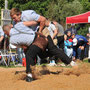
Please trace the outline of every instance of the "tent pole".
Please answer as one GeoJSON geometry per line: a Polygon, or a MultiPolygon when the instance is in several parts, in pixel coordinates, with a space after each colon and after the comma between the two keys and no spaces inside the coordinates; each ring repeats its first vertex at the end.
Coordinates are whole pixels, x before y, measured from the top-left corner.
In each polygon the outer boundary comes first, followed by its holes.
{"type": "Polygon", "coordinates": [[[89,28],[89,47],[88,56],[88,60],[90,60],[90,26],[89,28]]]}
{"type": "Polygon", "coordinates": [[[65,29],[67,30],[67,23],[65,29]]]}

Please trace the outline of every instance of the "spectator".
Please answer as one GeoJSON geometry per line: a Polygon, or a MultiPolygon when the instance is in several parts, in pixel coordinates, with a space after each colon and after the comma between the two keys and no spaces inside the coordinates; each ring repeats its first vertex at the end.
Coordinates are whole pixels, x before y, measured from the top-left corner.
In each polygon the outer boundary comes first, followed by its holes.
{"type": "MultiPolygon", "coordinates": [[[[57,35],[58,31],[53,23],[54,22],[49,21],[51,20],[46,20],[45,26],[46,26],[49,32],[48,35],[50,35],[55,45],[57,45],[57,35]]],[[[55,61],[55,57],[49,57],[50,63],[47,65],[51,66],[55,66],[56,65],[55,61]]],[[[46,29],[44,29],[43,31],[44,33],[46,29]]]]}
{"type": "Polygon", "coordinates": [[[72,34],[77,34],[77,32],[80,28],[80,24],[77,28],[75,28],[75,24],[71,24],[71,28],[68,29],[64,32],[66,35],[69,30],[71,33],[72,34]]]}
{"type": "Polygon", "coordinates": [[[67,36],[65,34],[64,39],[65,37],[64,43],[65,47],[64,45],[64,51],[66,55],[70,58],[72,58],[73,53],[72,44],[72,39],[67,40],[67,36]]]}
{"type": "Polygon", "coordinates": [[[88,42],[86,45],[85,52],[85,57],[88,57],[89,47],[89,34],[87,34],[86,38],[88,42]]]}
{"type": "Polygon", "coordinates": [[[58,40],[57,45],[58,45],[60,49],[64,50],[64,29],[62,25],[55,21],[52,22],[55,24],[55,25],[58,31],[57,36],[57,42],[58,40]]]}
{"type": "Polygon", "coordinates": [[[17,52],[18,56],[17,56],[19,60],[18,59],[18,64],[15,66],[22,66],[22,60],[24,57],[24,53],[22,48],[17,48],[17,52]]]}
{"type": "Polygon", "coordinates": [[[84,36],[81,35],[76,35],[74,34],[72,35],[72,38],[73,38],[73,60],[75,60],[77,56],[80,60],[83,60],[84,57],[84,50],[88,41],[87,40],[84,36]],[[77,55],[77,52],[78,52],[78,55],[77,55]],[[77,51],[78,50],[78,51],[77,51]]]}
{"type": "Polygon", "coordinates": [[[46,20],[45,25],[46,25],[48,30],[49,30],[49,33],[52,39],[53,40],[55,45],[57,45],[57,42],[54,41],[57,37],[57,34],[58,32],[55,26],[50,20],[46,20]]]}
{"type": "Polygon", "coordinates": [[[71,31],[68,31],[66,35],[67,35],[67,40],[71,39],[71,31]]]}
{"type": "Polygon", "coordinates": [[[87,37],[88,42],[86,47],[87,51],[87,52],[88,56],[87,54],[88,58],[88,62],[90,63],[90,32],[89,34],[88,32],[87,37]]]}
{"type": "Polygon", "coordinates": [[[4,43],[4,33],[1,26],[0,27],[0,48],[3,49],[4,43]]]}

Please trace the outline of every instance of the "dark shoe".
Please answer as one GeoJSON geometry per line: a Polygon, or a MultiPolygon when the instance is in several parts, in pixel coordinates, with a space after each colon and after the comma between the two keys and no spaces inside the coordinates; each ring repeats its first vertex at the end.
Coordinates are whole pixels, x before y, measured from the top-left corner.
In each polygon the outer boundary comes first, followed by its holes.
{"type": "Polygon", "coordinates": [[[33,80],[33,78],[26,76],[26,81],[28,82],[32,82],[33,80]]]}
{"type": "Polygon", "coordinates": [[[90,59],[88,59],[89,64],[90,63],[90,59]]]}

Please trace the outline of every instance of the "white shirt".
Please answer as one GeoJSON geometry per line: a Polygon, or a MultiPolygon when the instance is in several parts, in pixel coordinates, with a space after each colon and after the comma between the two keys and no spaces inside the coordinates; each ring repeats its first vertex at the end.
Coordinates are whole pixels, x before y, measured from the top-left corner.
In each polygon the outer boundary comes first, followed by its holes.
{"type": "Polygon", "coordinates": [[[32,44],[33,41],[35,37],[35,32],[30,28],[24,25],[23,22],[20,22],[18,23],[14,26],[15,27],[11,29],[10,32],[10,43],[14,45],[20,47],[18,46],[25,45],[30,46],[28,45],[32,44]]]}
{"type": "Polygon", "coordinates": [[[49,26],[48,27],[49,33],[50,31],[50,36],[52,37],[54,33],[54,29],[55,31],[56,29],[55,25],[50,22],[49,26]]]}
{"type": "Polygon", "coordinates": [[[4,33],[1,26],[0,27],[0,36],[4,36],[4,33]]]}

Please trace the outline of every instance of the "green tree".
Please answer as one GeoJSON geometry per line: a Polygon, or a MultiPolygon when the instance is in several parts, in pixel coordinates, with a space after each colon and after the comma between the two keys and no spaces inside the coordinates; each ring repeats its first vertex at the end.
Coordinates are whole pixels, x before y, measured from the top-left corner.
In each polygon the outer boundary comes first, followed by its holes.
{"type": "Polygon", "coordinates": [[[48,3],[52,0],[22,0],[24,1],[20,0],[9,0],[9,9],[13,8],[14,7],[20,8],[21,10],[25,10],[29,9],[34,10],[38,13],[45,16],[46,15],[46,11],[48,8],[47,9],[48,3]]]}
{"type": "Polygon", "coordinates": [[[86,36],[86,34],[90,31],[88,30],[90,26],[88,24],[84,24],[86,25],[82,28],[81,27],[79,31],[78,29],[78,33],[77,31],[78,35],[81,35],[86,36]]]}
{"type": "Polygon", "coordinates": [[[85,12],[90,11],[90,0],[81,0],[81,5],[82,3],[84,10],[83,8],[83,12],[85,12]]]}
{"type": "Polygon", "coordinates": [[[66,18],[66,17],[79,14],[82,12],[83,8],[79,1],[77,0],[72,1],[74,2],[69,2],[68,4],[67,0],[57,0],[55,1],[54,1],[48,6],[47,17],[51,19],[56,19],[57,21],[61,21],[60,20],[64,22],[65,22],[66,18]],[[78,8],[77,9],[77,7],[78,7],[78,8]]]}
{"type": "Polygon", "coordinates": [[[4,6],[4,0],[0,0],[0,7],[3,8],[4,6]]]}

